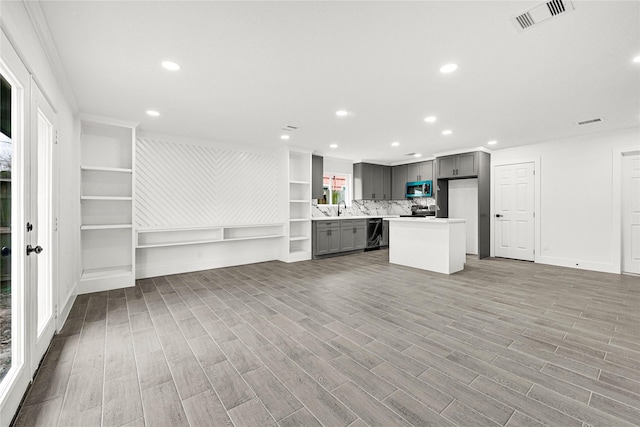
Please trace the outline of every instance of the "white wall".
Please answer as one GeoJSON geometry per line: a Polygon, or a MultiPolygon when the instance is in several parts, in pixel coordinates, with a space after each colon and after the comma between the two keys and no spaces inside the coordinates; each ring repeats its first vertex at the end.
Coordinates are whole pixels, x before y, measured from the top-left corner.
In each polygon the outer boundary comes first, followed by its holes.
{"type": "Polygon", "coordinates": [[[66,94],[40,42],[24,4],[17,1],[5,2],[0,5],[0,21],[2,26],[30,73],[57,113],[58,129],[59,191],[56,195],[59,207],[58,224],[58,233],[59,245],[58,252],[59,276],[57,284],[58,310],[61,314],[58,320],[58,330],[66,318],[67,312],[74,299],[80,275],[79,255],[79,126],[74,117],[75,111],[75,101],[66,94]]]}
{"type": "Polygon", "coordinates": [[[351,176],[353,173],[353,162],[349,160],[340,159],[328,157],[323,157],[323,167],[324,171],[330,172],[334,173],[347,174],[351,176]]]}
{"type": "MultiPolygon", "coordinates": [[[[511,149],[497,150],[492,153],[492,195],[493,191],[493,168],[498,165],[533,161],[536,165],[536,250],[535,261],[541,263],[615,273],[620,273],[620,203],[619,194],[620,152],[637,150],[640,146],[640,128],[622,130],[556,140],[511,149]]],[[[493,198],[491,202],[493,218],[493,198]]]]}
{"type": "MultiPolygon", "coordinates": [[[[171,229],[190,227],[212,227],[242,225],[282,224],[284,220],[278,208],[279,200],[288,196],[278,186],[282,164],[277,151],[234,148],[205,141],[196,141],[178,137],[148,135],[140,132],[136,146],[136,230],[171,229]]],[[[219,242],[151,248],[136,249],[136,279],[280,259],[283,238],[275,238],[228,242],[219,242]]],[[[202,231],[204,237],[208,231],[202,231]]]]}

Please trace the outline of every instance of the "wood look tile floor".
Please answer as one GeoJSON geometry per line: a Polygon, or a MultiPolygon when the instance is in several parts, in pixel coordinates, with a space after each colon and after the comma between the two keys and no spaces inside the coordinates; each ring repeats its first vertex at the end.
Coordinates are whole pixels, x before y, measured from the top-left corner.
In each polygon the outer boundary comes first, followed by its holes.
{"type": "Polygon", "coordinates": [[[289,264],[271,262],[141,280],[132,288],[79,296],[63,330],[56,336],[15,422],[16,426],[369,426],[640,426],[640,278],[576,270],[508,260],[468,258],[465,271],[449,276],[388,264],[388,251],[382,250],[335,258],[289,264]]]}

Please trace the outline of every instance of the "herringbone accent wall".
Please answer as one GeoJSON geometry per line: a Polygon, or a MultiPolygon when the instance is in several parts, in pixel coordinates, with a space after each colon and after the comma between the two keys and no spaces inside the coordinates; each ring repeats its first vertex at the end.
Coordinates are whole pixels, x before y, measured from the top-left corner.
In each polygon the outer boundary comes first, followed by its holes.
{"type": "Polygon", "coordinates": [[[278,210],[277,159],[275,155],[238,151],[184,143],[170,142],[138,137],[136,144],[136,226],[140,228],[222,225],[265,224],[278,222],[278,210]]]}

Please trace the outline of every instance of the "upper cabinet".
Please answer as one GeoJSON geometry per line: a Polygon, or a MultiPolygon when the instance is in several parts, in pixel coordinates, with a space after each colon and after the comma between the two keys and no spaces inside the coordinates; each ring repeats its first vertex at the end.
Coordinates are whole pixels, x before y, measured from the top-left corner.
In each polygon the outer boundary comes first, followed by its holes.
{"type": "Polygon", "coordinates": [[[407,165],[407,181],[411,182],[416,181],[425,181],[433,179],[433,161],[426,161],[424,162],[412,163],[407,165]]]}
{"type": "Polygon", "coordinates": [[[467,153],[441,157],[437,158],[437,178],[455,178],[470,177],[478,175],[478,152],[470,152],[472,153],[467,153]]]}
{"type": "Polygon", "coordinates": [[[311,199],[321,199],[323,196],[323,157],[314,155],[312,155],[312,180],[311,195],[311,199]]]}
{"type": "Polygon", "coordinates": [[[356,163],[354,166],[354,200],[360,200],[365,199],[386,200],[391,199],[391,168],[387,166],[365,163],[356,163]]]}
{"type": "Polygon", "coordinates": [[[406,198],[406,188],[408,165],[405,165],[392,166],[392,189],[391,193],[392,195],[392,199],[397,200],[406,198]]]}

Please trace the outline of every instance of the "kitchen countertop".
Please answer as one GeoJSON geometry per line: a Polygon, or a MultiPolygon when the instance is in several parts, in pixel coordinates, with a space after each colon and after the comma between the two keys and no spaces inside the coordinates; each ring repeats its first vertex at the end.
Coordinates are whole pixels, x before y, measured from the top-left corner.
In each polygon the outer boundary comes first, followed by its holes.
{"type": "Polygon", "coordinates": [[[467,221],[465,219],[447,218],[422,217],[421,217],[397,217],[393,218],[388,218],[389,221],[400,222],[425,223],[432,223],[443,224],[458,223],[462,222],[463,223],[467,221]]]}
{"type": "Polygon", "coordinates": [[[361,219],[378,218],[399,218],[399,215],[365,215],[363,216],[336,216],[316,217],[312,217],[311,220],[314,221],[337,220],[361,219]]]}

